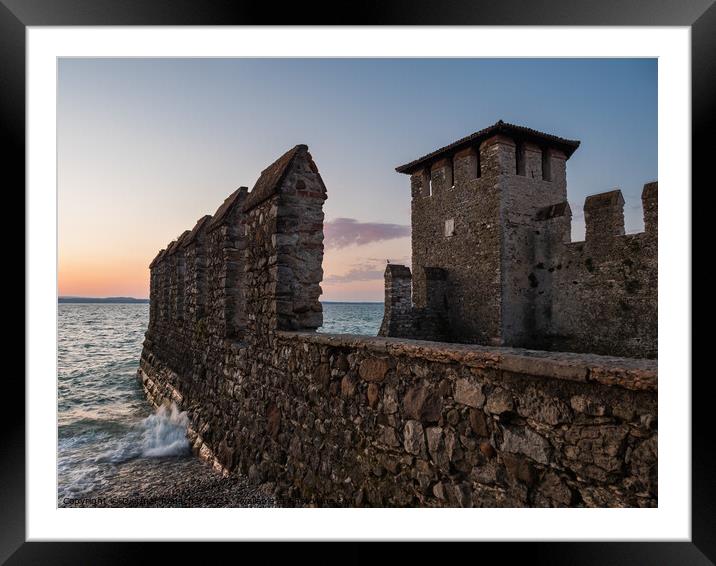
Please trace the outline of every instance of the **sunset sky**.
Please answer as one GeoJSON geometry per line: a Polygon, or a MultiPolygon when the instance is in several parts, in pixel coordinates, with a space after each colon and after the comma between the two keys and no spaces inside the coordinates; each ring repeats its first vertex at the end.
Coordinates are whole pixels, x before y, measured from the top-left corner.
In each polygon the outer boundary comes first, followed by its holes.
{"type": "Polygon", "coordinates": [[[295,144],[307,143],[327,187],[323,300],[382,300],[384,262],[410,263],[410,179],[393,171],[396,167],[501,119],[583,142],[568,163],[568,193],[573,215],[573,239],[582,239],[584,231],[582,209],[585,196],[619,187],[624,195],[627,233],[643,228],[640,196],[643,183],[657,179],[657,61],[653,59],[60,59],[58,69],[59,295],[148,297],[149,263],[158,251],[205,214],[211,214],[238,185],[252,187],[262,169],[295,144]]]}

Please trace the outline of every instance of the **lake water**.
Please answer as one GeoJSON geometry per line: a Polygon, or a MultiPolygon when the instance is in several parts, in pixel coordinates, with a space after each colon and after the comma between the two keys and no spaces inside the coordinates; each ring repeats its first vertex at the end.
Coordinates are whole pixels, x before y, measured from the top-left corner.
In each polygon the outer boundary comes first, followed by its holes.
{"type": "MultiPolygon", "coordinates": [[[[175,410],[161,409],[154,414],[136,377],[149,311],[149,304],[66,304],[58,306],[58,505],[158,506],[254,506],[270,504],[249,486],[217,477],[205,463],[192,456],[185,435],[187,420],[185,415],[175,410]]],[[[376,335],[383,315],[383,305],[376,303],[324,303],[324,325],[318,332],[376,335]]]]}

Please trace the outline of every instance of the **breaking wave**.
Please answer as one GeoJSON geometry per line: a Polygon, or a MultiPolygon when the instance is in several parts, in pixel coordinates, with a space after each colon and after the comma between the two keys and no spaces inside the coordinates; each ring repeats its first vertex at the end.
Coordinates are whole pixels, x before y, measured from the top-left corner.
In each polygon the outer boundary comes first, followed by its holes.
{"type": "Polygon", "coordinates": [[[145,419],[142,424],[144,428],[142,440],[142,456],[149,457],[160,457],[184,455],[189,453],[190,448],[186,433],[189,422],[186,412],[180,412],[175,402],[170,405],[164,404],[159,407],[156,412],[145,419]]]}
{"type": "Polygon", "coordinates": [[[152,414],[141,421],[133,431],[122,438],[110,449],[101,454],[95,459],[95,463],[108,463],[117,464],[141,457],[156,458],[183,456],[190,454],[190,446],[186,434],[189,422],[186,412],[180,412],[175,403],[162,405],[152,414]]]}

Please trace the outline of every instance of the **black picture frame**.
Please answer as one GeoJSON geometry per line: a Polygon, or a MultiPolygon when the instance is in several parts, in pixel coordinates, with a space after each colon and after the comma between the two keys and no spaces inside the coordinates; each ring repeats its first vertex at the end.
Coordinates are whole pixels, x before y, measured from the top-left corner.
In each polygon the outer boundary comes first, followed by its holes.
{"type": "MultiPolygon", "coordinates": [[[[296,3],[278,8],[271,3],[183,0],[0,0],[0,123],[5,148],[2,153],[7,192],[23,193],[15,187],[25,186],[25,29],[30,26],[189,25],[345,25],[448,25],[691,26],[692,47],[692,157],[693,183],[706,178],[712,157],[706,153],[713,144],[713,116],[716,105],[716,5],[713,0],[656,0],[649,2],[614,0],[491,1],[459,0],[444,2],[423,0],[350,3],[350,17],[341,12],[341,4],[296,3]]],[[[688,542],[482,543],[473,559],[515,561],[522,558],[533,564],[716,564],[716,476],[708,375],[692,381],[692,539],[688,542]]],[[[158,550],[163,561],[207,559],[206,550],[193,544],[165,545],[138,543],[115,543],[25,542],[25,388],[22,379],[5,379],[4,397],[19,409],[19,414],[4,425],[0,487],[0,560],[10,564],[82,564],[148,562],[158,550]]],[[[293,561],[304,553],[314,562],[361,562],[381,558],[374,544],[353,543],[340,549],[316,551],[305,546],[283,545],[293,561]]],[[[401,560],[431,559],[429,549],[414,546],[401,552],[401,560]]],[[[687,381],[691,376],[679,375],[662,377],[687,381]]],[[[445,558],[445,551],[437,549],[435,559],[445,558]]],[[[272,560],[279,560],[272,549],[272,560]]]]}

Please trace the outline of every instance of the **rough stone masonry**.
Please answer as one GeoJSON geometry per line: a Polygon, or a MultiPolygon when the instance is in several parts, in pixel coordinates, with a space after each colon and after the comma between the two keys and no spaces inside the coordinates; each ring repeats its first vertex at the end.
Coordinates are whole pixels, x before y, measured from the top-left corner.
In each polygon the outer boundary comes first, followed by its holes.
{"type": "Polygon", "coordinates": [[[623,194],[617,190],[587,197],[584,207],[585,241],[571,242],[571,211],[567,201],[566,162],[580,143],[518,126],[500,122],[396,169],[411,176],[412,210],[412,273],[406,266],[388,265],[385,275],[385,316],[380,335],[472,343],[653,358],[657,356],[657,182],[645,184],[642,195],[645,232],[625,235],[623,194]]]}
{"type": "MultiPolygon", "coordinates": [[[[497,270],[479,292],[486,304],[472,314],[489,339],[485,344],[463,344],[403,338],[322,334],[314,331],[322,324],[321,295],[325,185],[307,147],[299,144],[265,169],[251,191],[243,186],[227,198],[212,217],[205,216],[157,255],[150,265],[150,318],[138,374],[152,404],[174,401],[190,416],[190,439],[196,452],[224,474],[242,474],[287,505],[350,506],[657,506],[657,360],[525,349],[490,344],[495,329],[502,329],[501,290],[512,279],[516,296],[529,291],[518,287],[519,277],[499,269],[508,238],[526,237],[525,225],[543,222],[548,233],[561,233],[565,210],[558,199],[534,202],[536,210],[508,213],[500,174],[473,195],[485,210],[502,211],[469,228],[484,234],[470,266],[486,262],[497,270]],[[509,235],[498,222],[521,227],[509,235]]],[[[448,317],[456,275],[446,266],[423,264],[423,292],[401,266],[389,266],[385,286],[395,290],[396,301],[386,304],[384,327],[402,335],[412,332],[418,316],[423,333],[447,337],[456,331],[448,317]],[[413,304],[409,291],[424,298],[413,304]]],[[[494,158],[507,171],[512,165],[501,141],[484,155],[467,149],[454,175],[494,158]]],[[[535,265],[541,261],[553,278],[575,267],[563,261],[561,270],[540,256],[558,257],[539,247],[553,240],[539,238],[528,268],[539,278],[535,265]]],[[[597,230],[616,230],[613,210],[617,197],[594,203],[597,230]]],[[[602,256],[587,246],[575,254],[588,273],[602,273],[602,256]],[[591,257],[594,272],[583,265],[591,257]]],[[[528,172],[539,165],[557,179],[564,170],[559,160],[546,165],[526,149],[528,172]]],[[[440,229],[457,235],[468,228],[460,218],[440,229]]],[[[655,186],[653,205],[647,212],[647,232],[655,227],[655,186]]],[[[604,273],[589,284],[594,286],[610,275],[604,273]]],[[[553,291],[550,305],[560,300],[553,291]]]]}

